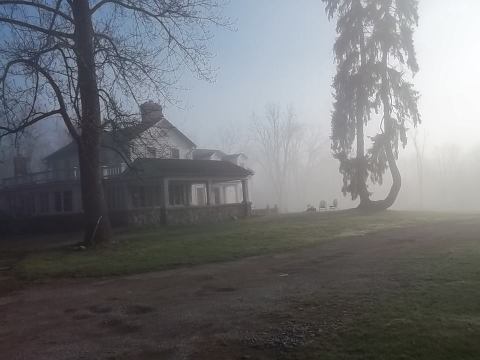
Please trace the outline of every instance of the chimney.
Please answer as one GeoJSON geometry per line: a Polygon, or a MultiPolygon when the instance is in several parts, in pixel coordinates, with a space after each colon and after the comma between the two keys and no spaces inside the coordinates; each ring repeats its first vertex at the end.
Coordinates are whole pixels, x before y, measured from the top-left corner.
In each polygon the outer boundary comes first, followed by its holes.
{"type": "Polygon", "coordinates": [[[24,176],[28,174],[28,164],[29,160],[27,157],[21,156],[15,156],[13,160],[14,164],[14,176],[17,177],[24,176]]]}
{"type": "Polygon", "coordinates": [[[152,124],[152,125],[162,120],[163,118],[162,106],[152,101],[149,101],[139,106],[141,107],[140,108],[142,118],[142,122],[152,124]]]}

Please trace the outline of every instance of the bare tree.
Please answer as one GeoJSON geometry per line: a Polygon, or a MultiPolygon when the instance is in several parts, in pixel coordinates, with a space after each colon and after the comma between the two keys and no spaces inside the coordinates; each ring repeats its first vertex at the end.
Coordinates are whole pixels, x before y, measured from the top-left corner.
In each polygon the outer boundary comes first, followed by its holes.
{"type": "Polygon", "coordinates": [[[299,164],[299,157],[302,134],[302,127],[297,121],[293,108],[289,107],[286,112],[282,113],[280,106],[271,104],[266,106],[265,117],[259,118],[255,114],[252,116],[253,132],[253,139],[258,147],[259,153],[259,161],[266,172],[269,180],[272,184],[278,205],[281,210],[285,210],[286,191],[287,185],[295,166],[299,164]]]}
{"type": "Polygon", "coordinates": [[[5,117],[0,124],[0,137],[17,133],[40,121],[56,116],[61,117],[71,136],[78,146],[82,195],[85,223],[85,240],[89,245],[110,240],[110,228],[99,168],[101,139],[101,132],[131,126],[139,117],[125,110],[152,97],[170,98],[168,90],[177,79],[178,69],[183,65],[203,79],[210,79],[212,72],[208,65],[209,53],[207,45],[210,38],[209,29],[210,24],[223,24],[220,14],[221,4],[214,0],[0,0],[0,31],[3,37],[0,47],[0,100],[5,117]],[[27,116],[18,116],[25,112],[27,116]]]}
{"type": "Polygon", "coordinates": [[[218,134],[217,136],[218,140],[217,145],[219,149],[227,153],[235,153],[240,152],[245,153],[248,148],[248,139],[246,135],[245,129],[243,128],[237,123],[233,121],[229,121],[224,123],[222,127],[218,129],[218,134]]]}

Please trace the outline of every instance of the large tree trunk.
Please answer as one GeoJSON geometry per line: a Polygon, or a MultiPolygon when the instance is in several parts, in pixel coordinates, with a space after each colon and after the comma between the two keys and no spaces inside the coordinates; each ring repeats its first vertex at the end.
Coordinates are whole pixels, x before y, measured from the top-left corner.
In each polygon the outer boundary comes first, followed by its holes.
{"type": "Polygon", "coordinates": [[[371,199],[367,202],[362,203],[357,207],[363,211],[370,212],[381,211],[386,210],[392,206],[395,202],[402,186],[402,177],[399,170],[393,153],[391,144],[387,141],[384,146],[385,152],[386,157],[387,155],[388,167],[392,176],[392,185],[385,199],[372,201],[371,199]]]}
{"type": "Polygon", "coordinates": [[[381,98],[383,107],[385,132],[383,135],[383,146],[392,178],[392,185],[388,194],[385,199],[376,201],[368,201],[363,204],[361,203],[360,207],[368,211],[379,211],[388,209],[394,204],[401,188],[401,175],[396,162],[395,156],[392,149],[392,140],[394,136],[393,120],[391,116],[391,106],[389,94],[389,87],[387,74],[388,64],[388,51],[383,51],[382,63],[384,70],[382,76],[381,98]]]}
{"type": "MultiPolygon", "coordinates": [[[[364,121],[366,109],[366,103],[368,100],[362,85],[357,86],[357,102],[356,125],[356,186],[358,194],[360,198],[360,203],[359,208],[362,208],[370,203],[370,195],[368,191],[366,181],[367,183],[368,173],[366,167],[364,136],[364,121]]],[[[363,32],[361,32],[360,47],[361,62],[360,67],[360,76],[364,77],[364,73],[363,68],[366,64],[365,41],[363,32]]],[[[361,79],[360,84],[364,84],[365,79],[361,79]]]]}
{"type": "Polygon", "coordinates": [[[388,163],[389,168],[392,176],[392,185],[388,194],[386,198],[380,201],[380,206],[384,209],[388,209],[393,205],[396,200],[398,195],[401,188],[402,181],[400,172],[396,163],[396,160],[392,150],[391,142],[387,140],[385,144],[385,151],[388,163]]]}
{"type": "Polygon", "coordinates": [[[366,183],[368,175],[366,167],[366,163],[364,145],[364,130],[363,115],[363,111],[360,111],[360,115],[357,114],[356,125],[356,137],[357,141],[356,158],[356,186],[360,200],[360,208],[370,203],[369,194],[366,183]]]}
{"type": "Polygon", "coordinates": [[[361,203],[359,207],[362,211],[373,212],[386,210],[392,206],[395,202],[399,193],[401,186],[402,181],[400,172],[396,163],[391,144],[387,139],[384,145],[384,150],[387,158],[388,166],[390,170],[392,177],[392,184],[388,194],[384,199],[375,201],[369,200],[367,202],[361,203]]]}
{"type": "Polygon", "coordinates": [[[93,34],[92,20],[88,0],[74,0],[72,7],[73,15],[75,22],[75,47],[77,55],[78,75],[78,82],[81,100],[80,137],[78,141],[79,162],[80,166],[82,198],[85,223],[85,229],[84,240],[86,244],[91,245],[108,242],[111,234],[110,225],[104,194],[100,166],[101,116],[94,57],[93,34]]]}

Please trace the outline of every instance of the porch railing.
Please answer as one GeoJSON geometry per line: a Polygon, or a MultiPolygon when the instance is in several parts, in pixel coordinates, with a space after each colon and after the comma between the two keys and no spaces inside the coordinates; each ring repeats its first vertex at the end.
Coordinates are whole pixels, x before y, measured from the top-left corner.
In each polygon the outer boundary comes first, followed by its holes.
{"type": "MultiPolygon", "coordinates": [[[[72,167],[74,168],[65,169],[51,170],[40,172],[32,173],[20,176],[12,177],[3,179],[2,182],[3,187],[10,187],[22,185],[37,184],[42,184],[61,181],[78,181],[80,178],[80,172],[78,167],[72,167]]],[[[100,170],[103,178],[108,179],[120,175],[127,167],[123,164],[116,166],[102,166],[100,170]]]]}

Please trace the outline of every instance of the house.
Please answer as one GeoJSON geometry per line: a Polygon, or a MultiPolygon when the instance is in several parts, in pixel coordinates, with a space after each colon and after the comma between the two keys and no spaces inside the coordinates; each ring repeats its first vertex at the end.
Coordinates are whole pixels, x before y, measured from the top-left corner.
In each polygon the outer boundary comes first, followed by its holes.
{"type": "MultiPolygon", "coordinates": [[[[117,129],[106,131],[102,134],[100,158],[105,194],[112,224],[116,226],[155,224],[181,224],[219,221],[249,216],[251,207],[248,194],[248,180],[254,173],[245,166],[246,157],[242,154],[226,154],[218,150],[199,149],[191,140],[163,116],[161,106],[148,101],[140,107],[142,121],[117,129]]],[[[0,187],[0,212],[8,216],[11,223],[38,229],[56,228],[60,224],[65,227],[81,226],[82,210],[78,158],[76,144],[72,142],[44,158],[44,171],[35,173],[27,171],[25,159],[15,158],[15,176],[2,180],[0,187]]]]}

